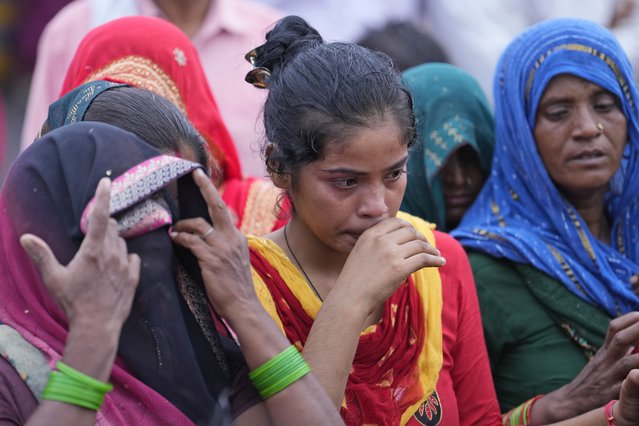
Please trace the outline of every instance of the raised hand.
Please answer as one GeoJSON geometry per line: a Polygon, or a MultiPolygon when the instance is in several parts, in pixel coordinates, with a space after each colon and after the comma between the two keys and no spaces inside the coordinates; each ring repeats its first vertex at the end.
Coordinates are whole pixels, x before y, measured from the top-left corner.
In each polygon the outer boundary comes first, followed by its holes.
{"type": "Polygon", "coordinates": [[[247,240],[243,234],[233,225],[226,207],[215,187],[201,170],[196,170],[193,177],[203,196],[208,206],[208,210],[213,226],[201,218],[188,219],[177,222],[173,228],[171,236],[174,242],[188,248],[198,259],[208,296],[215,310],[222,316],[228,319],[235,312],[243,312],[240,306],[244,308],[249,304],[259,304],[253,288],[247,240]]]}
{"type": "Polygon", "coordinates": [[[336,286],[349,286],[353,295],[361,303],[368,303],[371,310],[379,306],[414,272],[425,267],[437,267],[445,265],[445,260],[436,248],[429,244],[424,235],[419,232],[408,222],[395,217],[391,217],[378,223],[362,233],[350,254],[339,277],[336,286]]]}
{"type": "Polygon", "coordinates": [[[118,234],[116,221],[109,218],[109,204],[111,183],[107,177],[100,181],[96,190],[96,202],[90,214],[87,234],[75,256],[67,266],[61,265],[45,241],[32,234],[26,234],[21,237],[20,242],[29,255],[40,272],[44,285],[66,314],[71,329],[75,323],[90,324],[119,331],[129,314],[139,279],[140,259],[136,254],[128,254],[125,242],[118,234]]]}
{"type": "Polygon", "coordinates": [[[612,399],[618,399],[622,383],[632,369],[639,369],[639,354],[632,353],[633,348],[639,346],[639,312],[631,312],[611,321],[608,330],[604,343],[595,356],[570,383],[555,391],[538,401],[533,412],[533,419],[536,424],[542,424],[569,418],[603,405],[612,399]]]}
{"type": "Polygon", "coordinates": [[[618,426],[627,426],[639,424],[639,370],[632,370],[625,379],[622,384],[620,396],[619,400],[612,409],[618,426]]]}

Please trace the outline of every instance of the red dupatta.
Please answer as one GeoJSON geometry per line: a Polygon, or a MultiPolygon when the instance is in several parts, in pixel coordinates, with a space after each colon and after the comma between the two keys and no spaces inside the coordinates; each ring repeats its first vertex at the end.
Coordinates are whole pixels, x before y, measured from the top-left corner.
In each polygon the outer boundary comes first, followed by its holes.
{"type": "Polygon", "coordinates": [[[206,140],[210,151],[222,170],[224,180],[242,177],[240,164],[234,143],[224,123],[209,86],[197,52],[185,34],[173,24],[159,18],[135,16],[115,20],[96,28],[87,34],[80,44],[69,67],[62,87],[61,96],[82,84],[96,80],[106,80],[123,83],[150,90],[172,101],[189,119],[206,140]]]}
{"type": "MultiPolygon", "coordinates": [[[[441,336],[441,283],[436,269],[429,268],[413,275],[386,301],[380,322],[367,328],[361,335],[347,384],[341,414],[347,425],[375,424],[392,425],[406,424],[418,408],[433,393],[442,363],[441,336]]],[[[259,297],[265,308],[277,321],[289,340],[302,350],[321,303],[307,285],[303,277],[278,246],[266,239],[250,238],[249,243],[254,282],[259,297]]]]}
{"type": "Polygon", "coordinates": [[[67,72],[61,95],[84,83],[97,80],[105,80],[127,84],[152,91],[170,100],[185,114],[197,130],[207,140],[209,151],[215,161],[213,170],[219,166],[223,174],[216,183],[225,202],[235,214],[236,226],[245,233],[263,235],[286,224],[290,207],[285,202],[280,210],[275,208],[282,192],[266,179],[243,178],[240,163],[234,143],[223,121],[207,80],[196,50],[180,29],[165,20],[151,17],[136,16],[118,19],[98,27],[87,34],[80,44],[67,72]]]}

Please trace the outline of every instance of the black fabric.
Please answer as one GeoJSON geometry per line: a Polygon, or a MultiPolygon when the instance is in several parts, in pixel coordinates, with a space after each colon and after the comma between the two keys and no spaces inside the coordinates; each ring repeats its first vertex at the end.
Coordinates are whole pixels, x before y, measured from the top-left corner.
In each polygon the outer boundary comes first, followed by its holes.
{"type": "MultiPolygon", "coordinates": [[[[173,268],[175,257],[199,287],[203,285],[197,260],[185,249],[175,250],[165,227],[127,241],[129,251],[141,255],[141,278],[130,315],[123,327],[118,354],[135,376],[169,400],[197,424],[224,424],[227,401],[220,401],[220,395],[227,394],[231,383],[229,362],[221,346],[228,350],[234,363],[243,363],[239,349],[230,339],[218,335],[213,326],[214,345],[207,339],[178,289],[173,268]]],[[[115,178],[134,166],[160,153],[132,134],[103,123],[87,122],[65,126],[52,131],[28,148],[29,154],[20,156],[18,169],[23,171],[13,193],[23,200],[7,213],[17,219],[14,224],[19,233],[28,232],[38,235],[48,243],[61,263],[69,263],[84,238],[79,226],[83,210],[94,195],[99,179],[108,175],[115,178]]],[[[206,211],[206,206],[191,177],[187,175],[178,181],[180,211],[192,217],[206,211]],[[184,202],[184,195],[194,202],[184,202]]],[[[168,191],[160,191],[161,197],[168,197],[168,191]]],[[[175,201],[167,199],[168,205],[176,205],[175,201]]]]}

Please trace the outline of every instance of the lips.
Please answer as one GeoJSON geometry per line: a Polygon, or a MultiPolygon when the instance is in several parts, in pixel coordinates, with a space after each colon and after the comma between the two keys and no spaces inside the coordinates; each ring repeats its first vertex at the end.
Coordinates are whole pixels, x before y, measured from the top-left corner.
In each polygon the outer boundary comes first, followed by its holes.
{"type": "Polygon", "coordinates": [[[473,198],[471,195],[463,193],[465,194],[451,194],[445,196],[445,202],[447,207],[464,207],[471,203],[473,198]]]}
{"type": "Polygon", "coordinates": [[[570,160],[576,160],[578,161],[583,160],[587,160],[598,159],[604,157],[604,153],[601,150],[595,149],[591,150],[585,150],[578,153],[570,158],[570,160]]]}
{"type": "Polygon", "coordinates": [[[356,240],[361,236],[361,233],[347,231],[347,232],[344,233],[349,236],[350,236],[356,240]]]}

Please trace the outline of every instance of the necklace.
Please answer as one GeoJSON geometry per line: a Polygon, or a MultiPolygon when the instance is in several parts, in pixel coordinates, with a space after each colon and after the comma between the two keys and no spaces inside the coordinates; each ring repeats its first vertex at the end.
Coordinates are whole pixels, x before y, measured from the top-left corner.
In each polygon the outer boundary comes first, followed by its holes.
{"type": "Polygon", "coordinates": [[[315,287],[296,256],[289,243],[287,235],[287,230],[288,222],[284,228],[284,234],[286,245],[297,265],[303,274],[308,283],[318,298],[323,302],[323,300],[319,293],[315,287]]]}

